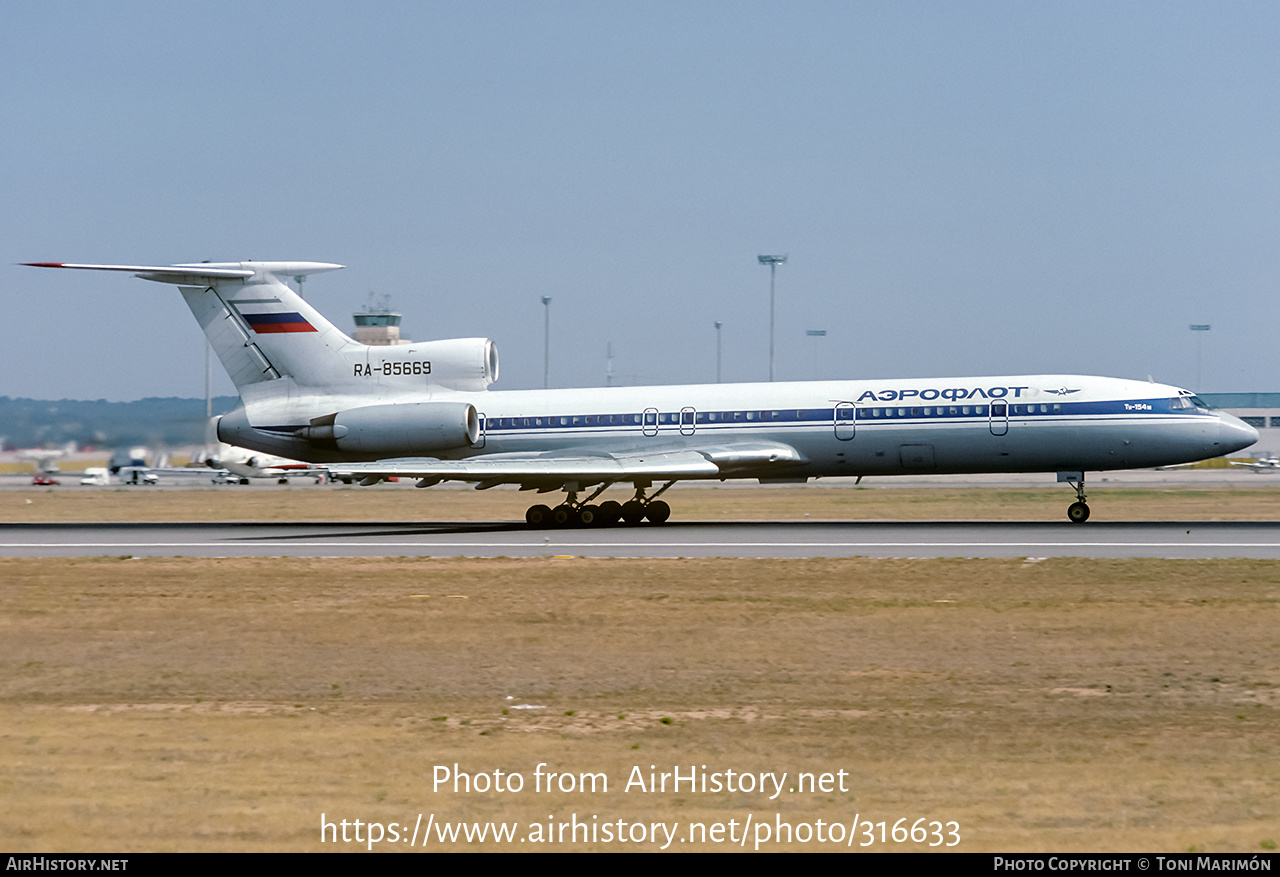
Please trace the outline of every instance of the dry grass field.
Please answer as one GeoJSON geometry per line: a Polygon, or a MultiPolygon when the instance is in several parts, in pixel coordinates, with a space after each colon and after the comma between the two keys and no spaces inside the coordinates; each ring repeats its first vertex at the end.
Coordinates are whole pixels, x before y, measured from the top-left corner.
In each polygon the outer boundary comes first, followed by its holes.
{"type": "MultiPolygon", "coordinates": [[[[415,490],[401,486],[276,489],[273,485],[176,490],[130,487],[102,488],[60,488],[0,491],[0,522],[185,521],[371,521],[522,521],[526,507],[536,502],[558,502],[563,493],[542,495],[501,488],[481,492],[462,487],[415,490]]],[[[663,496],[672,503],[672,522],[704,520],[939,520],[1062,521],[1075,492],[1065,485],[1038,488],[866,487],[675,487],[663,496]]],[[[1280,518],[1280,479],[1257,478],[1258,486],[1208,489],[1175,485],[1161,488],[1089,484],[1092,521],[1175,520],[1202,521],[1275,520],[1280,518]]],[[[603,498],[628,499],[625,489],[615,488],[603,498]]]]}
{"type": "MultiPolygon", "coordinates": [[[[515,843],[433,842],[425,849],[656,850],[666,841],[647,840],[651,822],[675,827],[670,850],[741,848],[728,841],[690,843],[692,824],[721,824],[736,840],[750,818],[746,850],[779,821],[794,826],[790,843],[764,843],[762,851],[847,849],[847,827],[859,821],[852,849],[918,848],[879,841],[900,819],[958,823],[959,851],[1269,851],[1280,840],[1280,564],[1267,561],[1072,560],[0,559],[0,836],[11,851],[364,851],[368,844],[321,842],[321,820],[395,824],[408,836],[419,814],[441,821],[515,822],[515,843]],[[625,788],[634,769],[787,774],[783,792],[625,788]],[[518,792],[456,792],[432,787],[437,765],[470,773],[518,773],[526,785],[518,792]],[[535,770],[604,774],[608,789],[535,791],[535,770]],[[573,819],[596,828],[595,840],[540,842],[533,833],[573,819]],[[799,772],[844,772],[845,790],[791,792],[799,772]],[[646,841],[606,842],[601,826],[644,826],[646,841]],[[821,821],[846,843],[800,842],[821,821]]],[[[442,491],[2,494],[3,521],[137,517],[143,501],[152,519],[349,517],[466,519],[480,503],[507,503],[518,512],[528,495],[442,491]]],[[[940,491],[686,491],[675,507],[747,520],[768,506],[775,516],[948,518],[940,491]]],[[[1015,491],[1024,511],[1043,507],[1058,520],[1066,491],[1015,491]]],[[[1243,497],[1191,497],[1196,511],[1177,516],[1226,517],[1243,497]]],[[[1016,504],[973,497],[952,502],[976,518],[1016,504]]],[[[1142,497],[1100,496],[1094,514],[1099,518],[1142,497]]],[[[1148,500],[1150,519],[1169,513],[1169,496],[1148,500]]]]}

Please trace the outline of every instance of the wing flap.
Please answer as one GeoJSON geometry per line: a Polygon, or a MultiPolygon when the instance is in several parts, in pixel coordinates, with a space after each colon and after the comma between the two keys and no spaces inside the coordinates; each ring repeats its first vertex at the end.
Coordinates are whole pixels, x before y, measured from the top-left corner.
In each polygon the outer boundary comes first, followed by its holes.
{"type": "Polygon", "coordinates": [[[618,481],[636,477],[657,478],[678,478],[714,477],[720,470],[705,457],[692,451],[626,457],[601,456],[514,456],[498,455],[460,460],[440,460],[432,458],[400,458],[367,463],[333,464],[327,467],[333,478],[384,478],[397,477],[448,480],[477,481],[487,484],[515,483],[532,485],[573,481],[583,484],[618,481]]]}
{"type": "Polygon", "coordinates": [[[571,482],[581,485],[627,481],[638,479],[671,480],[719,477],[746,469],[772,469],[806,461],[801,454],[790,446],[773,443],[745,443],[741,445],[725,445],[644,452],[593,454],[569,451],[538,454],[498,454],[458,460],[441,460],[433,458],[400,458],[367,463],[332,464],[327,467],[332,478],[349,479],[417,478],[433,483],[446,480],[474,481],[486,486],[508,483],[532,487],[556,487],[571,482]]]}

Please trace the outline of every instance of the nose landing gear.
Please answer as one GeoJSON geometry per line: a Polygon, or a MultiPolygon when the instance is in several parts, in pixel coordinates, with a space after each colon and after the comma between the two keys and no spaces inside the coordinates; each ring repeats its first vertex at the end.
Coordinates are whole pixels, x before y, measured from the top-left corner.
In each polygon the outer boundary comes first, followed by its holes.
{"type": "Polygon", "coordinates": [[[1084,472],[1058,472],[1058,481],[1072,484],[1075,488],[1077,493],[1077,501],[1070,505],[1067,512],[1068,519],[1073,523],[1085,523],[1089,518],[1091,512],[1086,502],[1084,472]]]}

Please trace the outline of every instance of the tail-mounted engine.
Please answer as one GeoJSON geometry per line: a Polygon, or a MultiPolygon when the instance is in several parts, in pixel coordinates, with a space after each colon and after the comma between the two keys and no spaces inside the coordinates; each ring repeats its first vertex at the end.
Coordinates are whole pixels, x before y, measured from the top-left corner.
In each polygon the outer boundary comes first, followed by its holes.
{"type": "Polygon", "coordinates": [[[459,391],[477,391],[485,389],[497,380],[499,364],[497,350],[493,341],[483,338],[466,338],[425,342],[421,344],[424,353],[432,363],[431,384],[459,391]]]}
{"type": "Polygon", "coordinates": [[[425,402],[378,405],[351,409],[312,419],[309,426],[295,433],[318,450],[342,452],[347,455],[380,458],[427,455],[445,450],[463,448],[476,443],[479,437],[479,417],[473,404],[461,402],[425,402]]]}
{"type": "Polygon", "coordinates": [[[366,392],[377,388],[384,392],[420,392],[428,386],[464,392],[485,391],[498,378],[498,357],[495,344],[484,337],[422,342],[395,346],[360,346],[347,354],[352,365],[347,374],[347,384],[366,392]]]}

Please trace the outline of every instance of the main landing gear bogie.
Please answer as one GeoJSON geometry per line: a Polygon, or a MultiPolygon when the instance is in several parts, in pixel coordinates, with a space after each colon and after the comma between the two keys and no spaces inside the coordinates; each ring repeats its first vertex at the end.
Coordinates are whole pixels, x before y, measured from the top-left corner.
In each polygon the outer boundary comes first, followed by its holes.
{"type": "Polygon", "coordinates": [[[672,485],[669,483],[646,499],[643,494],[643,488],[637,488],[637,497],[622,504],[611,500],[594,505],[589,501],[602,492],[603,488],[591,496],[586,504],[576,502],[575,492],[571,490],[565,502],[553,508],[542,504],[532,506],[526,512],[526,524],[535,529],[607,527],[623,523],[629,526],[637,525],[646,520],[653,524],[663,524],[669,519],[671,512],[669,504],[655,497],[672,485]]]}

